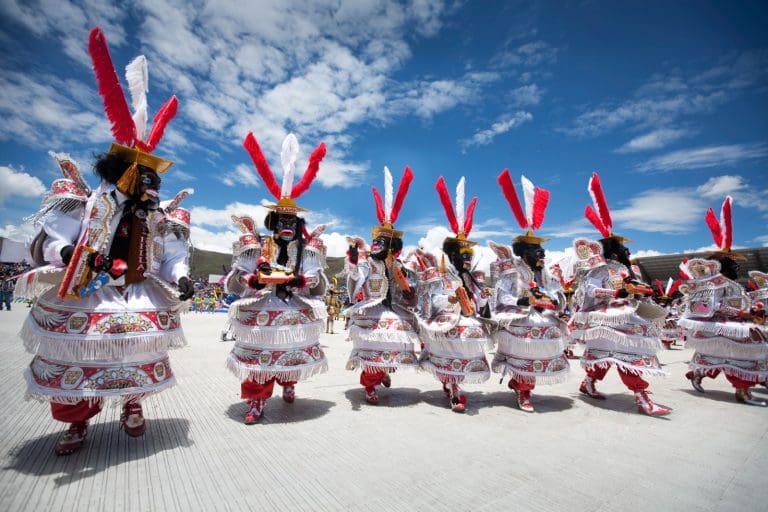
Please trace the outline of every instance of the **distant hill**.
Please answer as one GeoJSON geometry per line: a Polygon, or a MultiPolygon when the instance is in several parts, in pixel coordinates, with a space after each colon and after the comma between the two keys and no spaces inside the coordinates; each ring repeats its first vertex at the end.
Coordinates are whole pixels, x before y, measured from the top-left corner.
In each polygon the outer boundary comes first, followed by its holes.
{"type": "MultiPolygon", "coordinates": [[[[210,274],[222,274],[228,272],[231,266],[232,254],[221,253],[193,248],[191,254],[190,260],[191,264],[191,274],[194,276],[207,276],[210,274]]],[[[344,257],[328,257],[327,260],[328,267],[325,272],[329,279],[342,271],[344,264],[344,257]]]]}

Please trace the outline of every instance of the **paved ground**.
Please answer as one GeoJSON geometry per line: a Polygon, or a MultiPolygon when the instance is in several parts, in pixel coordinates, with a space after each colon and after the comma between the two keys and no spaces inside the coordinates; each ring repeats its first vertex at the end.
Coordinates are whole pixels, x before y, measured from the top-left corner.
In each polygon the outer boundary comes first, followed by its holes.
{"type": "Polygon", "coordinates": [[[244,426],[240,419],[246,408],[238,397],[239,384],[223,367],[231,343],[217,341],[225,317],[221,314],[186,314],[183,320],[190,346],[171,353],[179,385],[146,402],[147,434],[136,440],[118,430],[119,409],[107,409],[96,417],[83,450],[69,457],[56,457],[52,450],[64,426],[52,420],[46,404],[24,400],[22,371],[30,359],[16,334],[28,310],[18,306],[13,312],[0,312],[0,395],[5,407],[0,419],[0,510],[291,510],[484,510],[571,511],[768,510],[768,410],[736,404],[724,378],[706,381],[707,395],[694,393],[683,376],[689,350],[666,351],[662,355],[670,377],[652,381],[653,399],[676,410],[667,418],[651,418],[637,413],[632,398],[613,371],[600,388],[611,395],[604,403],[584,398],[576,391],[582,374],[576,360],[568,383],[540,389],[534,398],[538,413],[526,414],[513,407],[513,395],[496,379],[469,388],[470,409],[466,415],[451,414],[439,385],[427,374],[398,372],[378,407],[365,405],[357,374],[343,370],[350,346],[341,334],[323,336],[331,371],[297,387],[297,401],[289,406],[276,397],[269,401],[262,425],[244,426]]]}

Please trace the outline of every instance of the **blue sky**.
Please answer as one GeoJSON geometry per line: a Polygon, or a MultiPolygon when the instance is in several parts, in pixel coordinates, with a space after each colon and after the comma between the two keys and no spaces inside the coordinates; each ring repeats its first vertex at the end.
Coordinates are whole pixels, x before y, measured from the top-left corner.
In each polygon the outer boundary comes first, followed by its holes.
{"type": "Polygon", "coordinates": [[[332,255],[341,255],[346,234],[367,237],[376,220],[370,185],[382,188],[385,164],[398,179],[407,164],[416,176],[396,227],[406,230],[406,244],[433,247],[442,240],[447,224],[433,187],[440,174],[452,189],[461,175],[467,178],[467,199],[479,196],[472,239],[507,242],[520,232],[495,180],[507,166],[517,185],[521,174],[552,193],[541,235],[553,238],[544,247],[557,256],[578,236],[599,236],[583,217],[589,174],[598,170],[612,210],[616,232],[636,240],[630,247],[637,254],[673,253],[710,246],[712,241],[703,219],[707,207],[719,208],[726,194],[734,195],[735,246],[768,246],[768,31],[768,5],[764,2],[463,2],[415,1],[396,4],[375,1],[261,2],[138,0],[127,10],[99,0],[68,2],[0,0],[0,114],[0,235],[22,240],[32,232],[22,219],[34,212],[47,186],[60,175],[47,151],[70,152],[93,185],[92,154],[106,149],[111,140],[86,51],[87,33],[96,24],[104,29],[121,80],[124,66],[139,53],[149,60],[150,118],[172,93],[179,97],[180,109],[155,153],[177,161],[162,181],[165,199],[188,186],[197,192],[182,204],[192,210],[194,245],[226,253],[236,237],[229,215],[248,213],[263,221],[263,202],[271,200],[241,143],[251,129],[278,173],[280,142],[289,131],[297,135],[301,150],[298,168],[303,169],[310,151],[322,140],[329,150],[313,188],[298,203],[312,210],[308,224],[329,223],[327,241],[332,255]]]}

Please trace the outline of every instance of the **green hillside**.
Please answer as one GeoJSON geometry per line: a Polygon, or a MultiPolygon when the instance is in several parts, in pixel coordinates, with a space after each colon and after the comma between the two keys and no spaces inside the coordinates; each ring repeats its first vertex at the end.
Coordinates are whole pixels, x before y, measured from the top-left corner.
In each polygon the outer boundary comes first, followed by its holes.
{"type": "MultiPolygon", "coordinates": [[[[232,254],[221,253],[193,248],[190,256],[191,272],[192,276],[207,276],[210,274],[222,274],[227,272],[230,268],[232,258],[232,254]]],[[[326,275],[330,278],[343,270],[344,258],[340,257],[327,257],[328,270],[326,268],[326,275]]]]}

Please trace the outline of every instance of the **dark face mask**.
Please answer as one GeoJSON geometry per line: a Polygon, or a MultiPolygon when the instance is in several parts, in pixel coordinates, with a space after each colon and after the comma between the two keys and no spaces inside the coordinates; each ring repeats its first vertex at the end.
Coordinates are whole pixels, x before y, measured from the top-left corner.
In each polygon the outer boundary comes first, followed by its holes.
{"type": "Polygon", "coordinates": [[[382,261],[386,259],[390,246],[390,239],[382,237],[378,237],[373,239],[371,245],[370,255],[375,259],[382,261]]]}
{"type": "Polygon", "coordinates": [[[161,180],[159,176],[154,171],[147,169],[140,169],[139,178],[139,182],[137,190],[137,200],[149,209],[154,210],[158,209],[159,205],[159,192],[161,180]]]}
{"type": "Polygon", "coordinates": [[[721,264],[721,274],[730,279],[734,280],[738,280],[738,273],[740,269],[740,266],[738,262],[730,258],[724,258],[720,260],[721,264]]]}
{"type": "Polygon", "coordinates": [[[290,215],[281,215],[278,218],[275,228],[276,235],[281,239],[285,241],[291,241],[297,238],[297,230],[298,220],[296,216],[290,215]]]}
{"type": "Polygon", "coordinates": [[[473,254],[473,250],[470,248],[465,248],[462,250],[460,250],[453,254],[450,259],[455,268],[459,271],[468,271],[471,269],[473,254]]]}
{"type": "Polygon", "coordinates": [[[545,261],[545,252],[543,248],[539,245],[529,245],[526,249],[523,255],[523,259],[528,265],[532,269],[540,269],[544,267],[545,261]]]}

